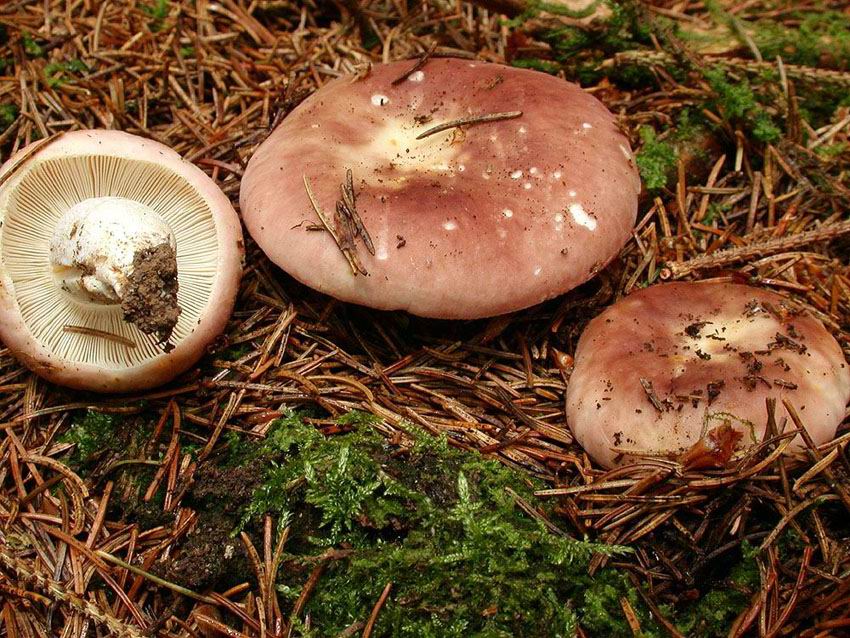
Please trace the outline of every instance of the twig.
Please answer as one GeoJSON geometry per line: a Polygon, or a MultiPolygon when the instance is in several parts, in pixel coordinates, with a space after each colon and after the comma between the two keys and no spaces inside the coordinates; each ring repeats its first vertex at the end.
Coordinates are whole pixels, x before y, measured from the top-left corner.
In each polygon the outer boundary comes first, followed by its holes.
{"type": "Polygon", "coordinates": [[[212,598],[197,593],[191,590],[156,576],[140,568],[130,564],[102,550],[95,550],[96,555],[103,559],[113,563],[135,574],[143,577],[159,585],[190,598],[206,603],[215,605],[216,601],[212,598]]]}
{"type": "Polygon", "coordinates": [[[450,129],[468,125],[513,119],[523,116],[522,110],[489,114],[473,115],[446,122],[435,126],[418,135],[415,139],[420,140],[437,133],[450,129]]]}
{"type": "Polygon", "coordinates": [[[703,255],[687,261],[675,262],[668,262],[662,270],[660,276],[665,280],[682,278],[695,271],[722,267],[733,263],[796,249],[812,243],[833,240],[843,235],[850,233],[850,219],[837,223],[825,225],[815,229],[801,233],[723,250],[711,254],[703,255]]]}
{"type": "Polygon", "coordinates": [[[401,83],[411,75],[425,66],[425,65],[434,53],[437,47],[437,43],[435,41],[423,55],[419,58],[415,64],[411,67],[402,75],[392,81],[391,85],[395,86],[401,83]]]}
{"type": "Polygon", "coordinates": [[[108,628],[111,634],[119,638],[143,638],[143,634],[137,629],[116,618],[108,609],[102,609],[98,606],[68,591],[64,585],[32,569],[22,560],[9,553],[4,546],[0,546],[0,562],[7,569],[15,573],[18,579],[33,584],[54,600],[68,605],[88,618],[108,628]]]}
{"type": "Polygon", "coordinates": [[[377,619],[381,609],[389,595],[392,586],[392,582],[388,582],[373,609],[367,623],[362,635],[362,638],[369,638],[377,621],[377,619]]]}
{"type": "Polygon", "coordinates": [[[348,262],[354,275],[361,274],[368,274],[353,252],[346,247],[345,243],[340,236],[337,228],[325,215],[318,203],[309,181],[308,177],[304,173],[303,180],[307,194],[313,208],[326,230],[330,233],[336,244],[348,262]]]}
{"type": "Polygon", "coordinates": [[[361,238],[370,254],[375,255],[375,250],[373,242],[356,208],[356,197],[353,184],[353,175],[351,169],[346,169],[346,176],[345,180],[341,186],[342,199],[341,200],[343,211],[350,219],[353,223],[355,232],[354,235],[361,238]]]}
{"type": "MultiPolygon", "coordinates": [[[[831,84],[850,87],[850,73],[832,70],[799,65],[783,64],[782,67],[787,77],[809,83],[831,84]]],[[[635,50],[617,53],[614,58],[615,64],[638,64],[648,66],[659,66],[667,68],[676,63],[676,58],[672,55],[663,51],[635,50]]],[[[727,58],[708,56],[703,59],[706,64],[738,69],[755,74],[762,73],[767,70],[776,72],[777,66],[771,62],[761,62],[738,58],[727,58]]]]}

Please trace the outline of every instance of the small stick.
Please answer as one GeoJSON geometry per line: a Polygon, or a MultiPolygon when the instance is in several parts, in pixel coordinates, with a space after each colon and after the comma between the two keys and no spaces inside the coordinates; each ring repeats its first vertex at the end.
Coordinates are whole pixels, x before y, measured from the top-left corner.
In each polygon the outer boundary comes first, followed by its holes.
{"type": "Polygon", "coordinates": [[[402,75],[392,81],[390,85],[395,86],[401,83],[414,73],[424,67],[436,50],[437,46],[435,41],[422,56],[417,61],[413,66],[402,75]]]}
{"type": "Polygon", "coordinates": [[[841,222],[824,225],[818,228],[791,236],[774,238],[761,242],[757,242],[747,245],[723,250],[686,261],[676,262],[668,262],[660,273],[661,278],[665,280],[681,278],[695,271],[720,267],[757,257],[765,256],[799,248],[808,244],[832,240],[846,234],[850,233],[850,219],[841,222]]]}
{"type": "Polygon", "coordinates": [[[141,630],[128,624],[111,614],[111,610],[105,610],[91,602],[67,590],[65,584],[49,578],[7,550],[4,546],[0,546],[0,564],[16,574],[18,578],[40,589],[52,599],[68,605],[76,611],[108,628],[111,635],[121,638],[142,638],[143,634],[141,630]]]}
{"type": "Polygon", "coordinates": [[[371,255],[375,255],[375,250],[373,242],[356,208],[356,198],[353,183],[353,175],[351,169],[346,169],[346,179],[341,189],[343,198],[342,200],[348,214],[353,222],[358,235],[363,239],[364,244],[371,255]]]}
{"type": "Polygon", "coordinates": [[[214,599],[204,596],[186,588],[156,576],[140,568],[130,564],[102,550],[95,550],[95,554],[99,557],[115,564],[135,574],[143,577],[155,583],[156,584],[193,599],[213,605],[217,604],[214,599]]]}
{"type": "Polygon", "coordinates": [[[649,401],[657,411],[664,412],[664,407],[662,403],[658,398],[654,391],[651,381],[644,378],[640,378],[639,381],[645,392],[649,401]]]}
{"type": "Polygon", "coordinates": [[[341,239],[335,226],[325,215],[321,209],[316,199],[308,178],[304,173],[303,180],[307,194],[313,208],[326,230],[330,233],[338,247],[345,257],[349,264],[354,275],[363,271],[362,265],[359,265],[352,253],[344,248],[344,244],[341,239]]]}
{"type": "Polygon", "coordinates": [[[90,328],[84,326],[68,325],[63,325],[63,331],[71,333],[98,337],[124,345],[130,348],[136,348],[136,343],[126,337],[102,330],[90,328]]]}
{"type": "Polygon", "coordinates": [[[506,112],[468,116],[437,125],[425,131],[415,138],[419,140],[440,132],[450,129],[473,124],[491,122],[518,118],[523,115],[523,111],[512,111],[506,112]]]}
{"type": "Polygon", "coordinates": [[[380,610],[388,597],[392,586],[392,582],[388,582],[373,609],[367,623],[362,635],[362,638],[369,638],[376,623],[380,610]]]}

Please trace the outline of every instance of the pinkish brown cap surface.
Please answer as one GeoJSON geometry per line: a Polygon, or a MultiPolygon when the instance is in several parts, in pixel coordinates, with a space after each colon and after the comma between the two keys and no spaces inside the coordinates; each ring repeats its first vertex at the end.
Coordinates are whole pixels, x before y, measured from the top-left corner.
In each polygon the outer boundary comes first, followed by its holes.
{"type": "MultiPolygon", "coordinates": [[[[658,284],[630,295],[592,320],[580,338],[566,397],[567,421],[581,446],[601,465],[610,467],[629,460],[630,455],[654,455],[676,457],[696,444],[707,432],[727,422],[742,435],[737,446],[749,446],[762,440],[766,426],[766,398],[777,399],[777,423],[785,413],[781,401],[786,398],[796,409],[816,445],[831,440],[843,418],[850,393],[850,374],[841,349],[822,323],[778,294],[745,285],[711,282],[658,284]]],[[[797,450],[804,444],[798,434],[790,447],[797,450]]]]}
{"type": "Polygon", "coordinates": [[[640,184],[628,142],[603,104],[577,86],[542,73],[486,63],[454,59],[434,59],[399,84],[391,83],[412,67],[410,61],[375,66],[364,79],[345,77],[329,82],[294,110],[256,151],[243,177],[240,200],[245,226],[269,258],[301,282],[340,299],[382,309],[402,309],[418,315],[441,318],[480,318],[522,309],[558,295],[586,281],[615,256],[627,240],[635,221],[640,184]],[[306,192],[305,177],[314,192],[316,203],[332,221],[347,169],[352,170],[357,210],[373,243],[374,256],[357,239],[357,254],[368,275],[354,274],[330,234],[314,229],[320,222],[306,192]],[[520,117],[452,128],[420,139],[416,138],[432,127],[464,117],[521,111],[520,117]]]}
{"type": "Polygon", "coordinates": [[[168,381],[194,364],[225,326],[234,304],[240,278],[243,244],[239,220],[228,199],[206,174],[160,143],[117,131],[89,130],[68,133],[39,147],[26,147],[0,169],[0,339],[22,363],[49,380],[78,389],[117,392],[146,389],[168,381]],[[121,235],[121,230],[140,228],[151,237],[161,230],[176,253],[177,302],[181,311],[170,334],[170,352],[157,342],[156,335],[142,333],[135,324],[126,322],[120,303],[100,303],[120,289],[106,285],[105,280],[122,274],[116,271],[102,273],[68,260],[84,255],[90,265],[101,258],[125,257],[134,237],[121,235]],[[92,286],[84,291],[81,282],[87,277],[92,286]],[[64,221],[76,220],[72,226],[63,230],[64,221]],[[129,218],[135,226],[120,225],[129,218]]]}

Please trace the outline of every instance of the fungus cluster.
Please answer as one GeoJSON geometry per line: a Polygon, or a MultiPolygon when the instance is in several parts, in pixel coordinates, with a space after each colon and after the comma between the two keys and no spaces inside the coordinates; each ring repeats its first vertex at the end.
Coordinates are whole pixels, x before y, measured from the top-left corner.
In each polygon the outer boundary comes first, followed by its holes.
{"type": "MultiPolygon", "coordinates": [[[[443,59],[411,66],[406,62],[373,66],[367,74],[333,80],[295,109],[258,148],[245,171],[239,196],[246,227],[271,260],[305,284],[340,299],[381,309],[401,309],[426,317],[464,319],[494,316],[531,306],[582,284],[616,256],[633,230],[640,184],[630,148],[608,109],[578,87],[545,74],[474,61],[443,59]]],[[[235,299],[241,269],[242,243],[239,221],[227,198],[201,171],[158,143],[113,131],[79,131],[26,148],[0,168],[0,336],[12,352],[43,377],[77,388],[118,391],[150,387],[169,380],[193,364],[225,324],[235,299]]],[[[808,436],[817,444],[833,438],[850,398],[850,373],[839,345],[819,321],[777,294],[729,282],[658,284],[627,297],[591,321],[580,340],[566,397],[567,420],[581,445],[598,463],[608,467],[647,455],[677,458],[692,467],[707,464],[700,451],[709,450],[709,464],[766,438],[766,399],[789,400],[809,424],[808,436]]],[[[798,449],[804,444],[798,435],[788,447],[798,449]]]]}
{"type": "Polygon", "coordinates": [[[76,131],[25,148],[0,168],[0,338],[23,363],[46,378],[71,387],[111,392],[148,388],[166,382],[193,364],[225,325],[233,306],[241,272],[242,238],[239,221],[228,199],[202,171],[159,143],[115,131],[76,131]]]}

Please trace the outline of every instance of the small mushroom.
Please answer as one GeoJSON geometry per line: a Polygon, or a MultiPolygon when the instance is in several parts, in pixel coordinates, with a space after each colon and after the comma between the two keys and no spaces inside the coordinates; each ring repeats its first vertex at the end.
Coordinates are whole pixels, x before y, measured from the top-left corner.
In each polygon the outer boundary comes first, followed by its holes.
{"type": "MultiPolygon", "coordinates": [[[[653,455],[684,459],[689,467],[708,466],[722,457],[728,459],[733,447],[740,450],[763,440],[767,423],[766,398],[773,397],[777,402],[776,421],[782,423],[782,399],[794,405],[816,445],[832,439],[843,418],[850,393],[850,373],[840,347],[821,322],[780,295],[749,286],[720,282],[658,284],[633,294],[610,307],[590,322],[580,339],[566,397],[567,420],[580,445],[599,463],[608,468],[639,456],[653,455]]],[[[805,444],[798,434],[789,449],[800,450],[805,444]]]]}
{"type": "Polygon", "coordinates": [[[0,337],[13,354],[34,371],[52,381],[75,388],[112,392],[145,389],[164,383],[195,363],[211,340],[223,330],[234,303],[241,272],[243,245],[239,220],[226,196],[202,171],[160,143],[116,131],[94,130],[70,132],[26,147],[0,168],[0,337]]]}
{"type": "Polygon", "coordinates": [[[290,113],[251,158],[242,182],[240,200],[247,229],[270,259],[301,282],[342,300],[383,309],[402,309],[421,316],[460,319],[493,316],[531,306],[582,284],[614,258],[628,238],[635,220],[640,183],[629,145],[606,106],[579,87],[543,73],[469,60],[433,59],[409,75],[411,61],[373,66],[367,76],[339,78],[325,85],[290,113]]]}

